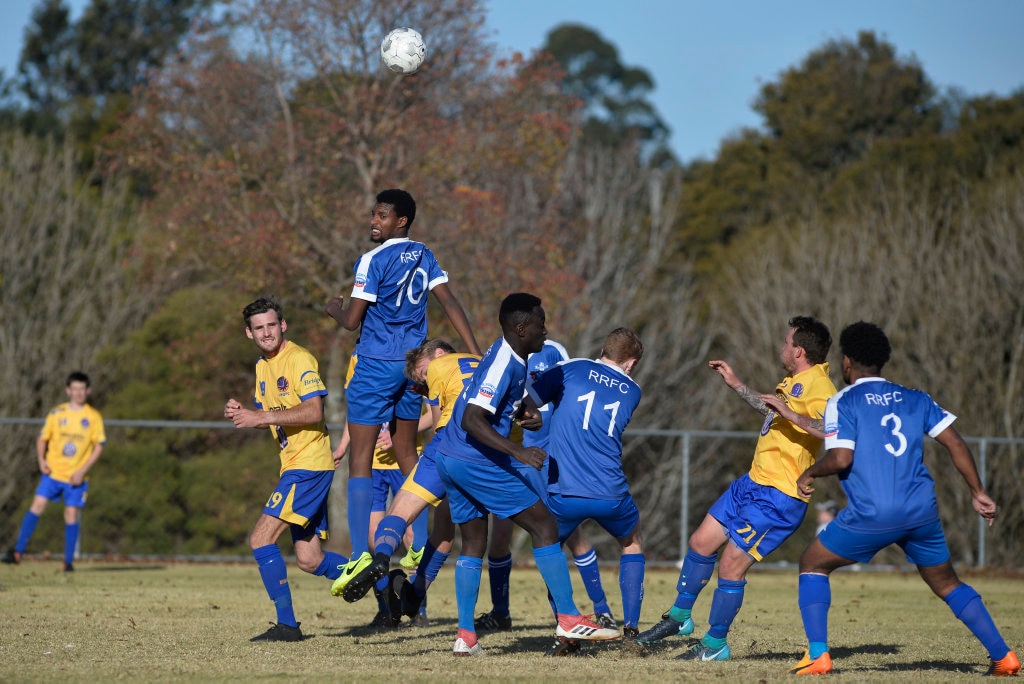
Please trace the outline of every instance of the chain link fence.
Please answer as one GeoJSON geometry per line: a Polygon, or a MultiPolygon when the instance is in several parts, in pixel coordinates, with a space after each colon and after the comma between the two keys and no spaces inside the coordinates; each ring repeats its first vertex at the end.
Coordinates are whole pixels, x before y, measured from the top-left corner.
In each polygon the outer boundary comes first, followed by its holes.
{"type": "MultiPolygon", "coordinates": [[[[234,430],[232,423],[221,421],[106,420],[108,446],[92,474],[93,485],[83,519],[82,550],[84,554],[231,557],[247,554],[246,536],[279,472],[276,455],[262,431],[239,431],[246,457],[217,469],[196,469],[194,462],[226,460],[219,454],[162,454],[158,442],[144,454],[144,469],[125,478],[118,453],[138,447],[154,430],[194,435],[207,431],[234,430]]],[[[735,478],[748,471],[757,432],[705,430],[656,430],[629,428],[624,436],[624,466],[642,516],[641,523],[647,557],[652,564],[675,564],[685,555],[688,537],[705,516],[708,508],[735,478]]],[[[1024,543],[1024,495],[1018,481],[1024,439],[967,436],[988,491],[1001,509],[995,525],[990,528],[973,512],[970,493],[942,448],[929,441],[924,458],[935,480],[941,516],[954,562],[961,566],[1020,568],[1024,543]]],[[[23,484],[0,500],[2,542],[12,543],[37,481],[34,442],[41,419],[0,418],[0,433],[9,448],[13,442],[28,461],[20,479],[23,484]]],[[[344,461],[335,478],[331,502],[332,538],[328,545],[344,553],[348,548],[345,496],[348,470],[344,461]]],[[[60,548],[63,536],[59,502],[48,508],[28,552],[60,548]]],[[[792,564],[816,532],[816,508],[812,505],[801,529],[767,560],[792,564]]],[[[583,530],[604,560],[616,559],[618,544],[590,520],[583,530]]],[[[814,502],[833,500],[841,506],[845,499],[835,477],[818,480],[814,502]]],[[[902,565],[907,562],[894,546],[881,552],[873,563],[902,565]]],[[[528,554],[529,541],[523,535],[515,539],[517,555],[528,554]]],[[[328,425],[333,436],[341,435],[341,425],[328,425]]]]}

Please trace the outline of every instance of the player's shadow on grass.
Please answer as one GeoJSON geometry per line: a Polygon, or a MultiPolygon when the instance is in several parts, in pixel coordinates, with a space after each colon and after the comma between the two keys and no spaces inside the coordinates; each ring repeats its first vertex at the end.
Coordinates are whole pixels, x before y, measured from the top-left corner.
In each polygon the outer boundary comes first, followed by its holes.
{"type": "MultiPolygon", "coordinates": [[[[842,671],[867,675],[871,673],[894,672],[913,672],[932,671],[965,674],[980,674],[975,666],[958,661],[952,661],[948,659],[917,660],[911,662],[889,663],[883,663],[873,666],[857,666],[843,668],[843,663],[834,656],[833,661],[836,672],[842,671]]],[[[851,653],[864,652],[857,649],[848,649],[851,653]]]]}
{"type": "Polygon", "coordinates": [[[443,628],[454,632],[458,622],[456,618],[444,617],[439,618],[429,617],[430,624],[428,628],[420,628],[412,625],[407,618],[403,618],[402,623],[396,628],[386,629],[372,626],[368,624],[360,625],[354,625],[346,629],[324,634],[324,636],[336,638],[367,637],[378,635],[426,636],[437,628],[443,628]]]}
{"type": "MultiPolygon", "coordinates": [[[[830,647],[829,650],[834,662],[860,654],[881,655],[894,655],[900,652],[900,646],[889,643],[878,643],[874,644],[863,644],[851,647],[830,647]]],[[[747,647],[748,658],[753,660],[766,661],[794,662],[800,659],[804,650],[788,652],[782,651],[758,652],[758,642],[754,641],[747,647]]]]}

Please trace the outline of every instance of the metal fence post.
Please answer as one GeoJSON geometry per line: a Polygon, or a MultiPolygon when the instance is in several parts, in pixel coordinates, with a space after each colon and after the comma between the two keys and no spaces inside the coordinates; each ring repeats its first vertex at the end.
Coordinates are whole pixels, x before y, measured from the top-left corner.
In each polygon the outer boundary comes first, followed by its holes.
{"type": "Polygon", "coordinates": [[[689,498],[689,480],[691,436],[690,431],[683,431],[681,465],[682,470],[681,475],[682,479],[681,486],[681,507],[680,518],[681,522],[680,541],[680,563],[684,561],[688,546],[688,532],[689,524],[688,520],[689,498]]]}

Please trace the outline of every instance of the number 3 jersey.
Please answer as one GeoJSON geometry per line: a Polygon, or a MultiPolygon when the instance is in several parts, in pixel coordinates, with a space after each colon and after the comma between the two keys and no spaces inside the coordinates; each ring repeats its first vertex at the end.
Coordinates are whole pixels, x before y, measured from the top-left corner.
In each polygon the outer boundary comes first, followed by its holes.
{"type": "MultiPolygon", "coordinates": [[[[256,385],[254,401],[257,408],[269,412],[280,411],[297,406],[307,399],[314,396],[326,397],[327,390],[319,374],[317,360],[309,351],[294,342],[286,341],[280,352],[271,359],[261,357],[256,365],[256,385]]],[[[322,471],[335,469],[325,422],[322,417],[318,422],[310,425],[284,426],[271,425],[270,430],[281,451],[281,473],[290,470],[322,471]]]]}
{"type": "Polygon", "coordinates": [[[853,531],[870,532],[912,528],[939,520],[933,480],[923,461],[923,443],[925,434],[934,438],[957,418],[943,409],[925,392],[904,387],[877,377],[858,379],[828,401],[825,414],[826,449],[846,448],[854,451],[853,464],[839,476],[849,504],[836,517],[837,524],[853,531]]]}
{"type": "Polygon", "coordinates": [[[628,494],[628,483],[622,469],[622,434],[641,398],[640,386],[620,369],[599,361],[571,359],[545,371],[528,384],[528,393],[539,406],[551,402],[552,411],[544,417],[551,423],[547,449],[549,456],[549,492],[569,496],[617,500],[628,494]]]}
{"type": "Polygon", "coordinates": [[[361,256],[355,267],[355,278],[351,297],[371,302],[365,315],[354,353],[360,357],[392,361],[404,361],[406,351],[422,344],[427,334],[426,310],[429,292],[438,285],[449,282],[447,273],[441,269],[433,253],[424,244],[405,238],[393,238],[361,256]]]}

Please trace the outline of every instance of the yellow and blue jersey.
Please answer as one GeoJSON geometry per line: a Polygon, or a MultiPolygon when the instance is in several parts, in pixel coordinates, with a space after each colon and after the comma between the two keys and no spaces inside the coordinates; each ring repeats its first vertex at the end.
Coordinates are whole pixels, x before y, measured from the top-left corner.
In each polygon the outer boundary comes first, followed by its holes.
{"type": "Polygon", "coordinates": [[[57,481],[69,483],[72,473],[79,469],[92,454],[96,446],[105,444],[106,439],[103,421],[100,412],[86,403],[80,410],[72,410],[69,403],[65,402],[56,406],[49,412],[38,438],[47,442],[45,459],[51,470],[50,477],[57,481]]]}
{"type": "MultiPolygon", "coordinates": [[[[327,397],[327,390],[320,376],[316,358],[307,350],[294,342],[286,341],[280,352],[272,359],[260,358],[256,365],[256,387],[254,400],[257,407],[268,412],[285,410],[299,405],[305,400],[315,396],[327,397]]],[[[325,422],[322,417],[316,424],[299,426],[270,426],[271,433],[281,450],[281,473],[292,470],[326,471],[335,469],[325,422]]]]}
{"type": "Polygon", "coordinates": [[[428,364],[426,379],[427,389],[427,401],[439,407],[440,415],[434,430],[438,430],[449,422],[456,401],[480,363],[480,357],[470,353],[449,353],[434,359],[428,364]]]}
{"type": "MultiPolygon", "coordinates": [[[[799,495],[795,482],[801,473],[814,463],[822,441],[772,411],[765,418],[757,444],[749,476],[757,484],[774,487],[785,494],[806,501],[810,498],[799,495]]],[[[796,413],[816,419],[823,418],[828,399],[837,392],[828,374],[829,368],[828,363],[822,363],[782,380],[776,388],[775,393],[786,401],[787,405],[796,413]]]]}

